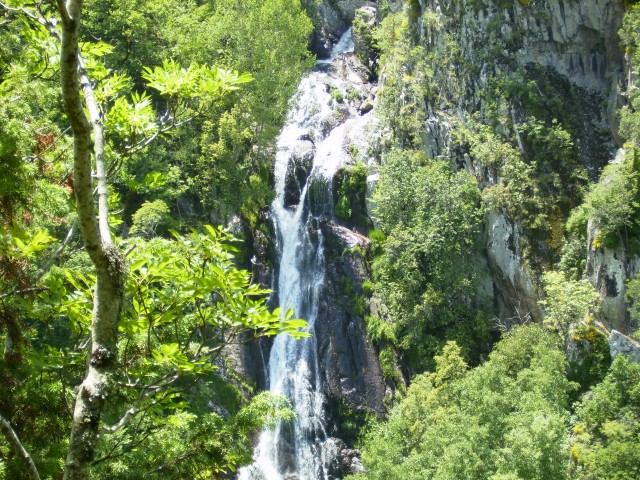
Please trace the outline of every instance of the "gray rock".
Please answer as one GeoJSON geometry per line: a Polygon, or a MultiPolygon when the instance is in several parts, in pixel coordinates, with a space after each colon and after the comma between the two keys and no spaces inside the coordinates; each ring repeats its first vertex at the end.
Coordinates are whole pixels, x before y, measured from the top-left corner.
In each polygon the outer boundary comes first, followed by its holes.
{"type": "Polygon", "coordinates": [[[315,147],[312,141],[302,138],[296,145],[291,153],[292,161],[289,165],[285,181],[285,205],[293,205],[299,203],[301,193],[308,177],[311,172],[315,147]]]}
{"type": "Polygon", "coordinates": [[[485,219],[485,242],[487,246],[487,257],[489,266],[495,286],[497,310],[497,316],[503,321],[509,323],[520,323],[530,319],[541,321],[543,316],[542,312],[538,304],[538,297],[533,280],[526,270],[521,254],[521,231],[505,216],[496,212],[489,212],[485,219]]]}
{"type": "MultiPolygon", "coordinates": [[[[640,270],[640,257],[630,254],[621,246],[614,251],[605,247],[595,248],[594,241],[599,232],[591,219],[587,229],[588,239],[587,274],[591,282],[600,294],[601,300],[601,308],[600,321],[608,327],[627,334],[636,327],[630,319],[627,308],[626,295],[626,285],[628,280],[636,276],[640,270]]],[[[619,163],[624,162],[624,151],[620,150],[611,163],[619,163]]]]}
{"type": "Polygon", "coordinates": [[[367,338],[364,320],[353,308],[353,298],[345,292],[345,284],[350,284],[350,289],[356,294],[360,294],[362,282],[368,275],[362,254],[358,250],[366,250],[369,240],[365,237],[327,219],[321,226],[326,240],[327,270],[327,285],[320,307],[319,318],[326,319],[320,325],[316,324],[316,332],[321,370],[323,374],[328,396],[356,411],[373,411],[380,415],[384,412],[383,402],[385,389],[382,373],[375,348],[367,338]]]}
{"type": "MultiPolygon", "coordinates": [[[[469,112],[486,113],[488,107],[485,93],[491,86],[491,79],[497,74],[508,78],[512,72],[522,71],[526,81],[534,81],[544,92],[556,92],[576,120],[572,124],[579,158],[594,180],[608,160],[617,140],[615,111],[622,101],[620,94],[624,89],[629,70],[617,37],[624,11],[624,3],[616,0],[556,0],[525,2],[511,2],[498,8],[493,0],[419,0],[419,9],[431,15],[430,21],[415,22],[415,38],[420,45],[444,60],[450,50],[448,40],[455,38],[460,60],[475,68],[456,70],[460,75],[435,65],[432,84],[437,86],[437,103],[423,106],[425,121],[422,138],[426,154],[431,158],[444,158],[469,171],[483,188],[500,183],[498,172],[472,157],[469,151],[458,147],[451,137],[458,124],[468,124],[469,112]]],[[[521,249],[525,232],[506,217],[496,212],[488,215],[485,221],[484,238],[493,290],[486,275],[483,281],[486,291],[494,290],[496,314],[502,321],[527,319],[542,320],[543,313],[537,304],[536,273],[525,265],[521,249]]],[[[639,267],[620,252],[591,252],[592,279],[602,294],[605,305],[605,324],[627,331],[619,319],[625,319],[624,283],[639,267]]],[[[501,114],[512,120],[496,129],[510,138],[517,137],[508,125],[525,119],[516,103],[504,106],[501,114]]],[[[386,84],[383,70],[379,83],[386,84]]]]}
{"type": "Polygon", "coordinates": [[[611,356],[613,359],[618,355],[626,355],[635,363],[640,363],[640,343],[637,342],[615,330],[612,330],[608,338],[611,356]]]}
{"type": "Polygon", "coordinates": [[[365,66],[355,54],[351,53],[352,54],[344,54],[335,60],[330,68],[332,72],[344,80],[351,83],[364,85],[367,83],[370,73],[368,67],[365,66]]]}

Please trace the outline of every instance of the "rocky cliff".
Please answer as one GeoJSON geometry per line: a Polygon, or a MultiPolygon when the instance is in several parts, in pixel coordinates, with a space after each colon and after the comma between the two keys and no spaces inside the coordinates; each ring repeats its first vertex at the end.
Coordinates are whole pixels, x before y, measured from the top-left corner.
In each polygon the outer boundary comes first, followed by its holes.
{"type": "MultiPolygon", "coordinates": [[[[558,182],[566,182],[565,191],[558,194],[549,186],[545,195],[558,197],[558,209],[540,209],[548,224],[542,229],[502,207],[489,212],[485,220],[483,243],[492,283],[496,315],[504,320],[526,316],[541,320],[544,312],[536,305],[540,297],[539,271],[558,261],[560,227],[556,226],[580,200],[577,185],[585,180],[567,178],[572,174],[563,170],[562,163],[574,162],[593,181],[619,148],[617,109],[624,103],[629,69],[617,35],[624,12],[623,2],[606,0],[564,1],[421,0],[403,3],[402,16],[412,23],[402,72],[416,84],[420,74],[430,77],[421,84],[425,95],[419,100],[408,94],[411,80],[398,81],[400,68],[391,54],[381,66],[380,79],[383,93],[389,91],[403,101],[387,100],[387,116],[397,115],[413,101],[416,105],[410,113],[422,119],[410,127],[430,158],[447,158],[474,175],[484,192],[488,187],[508,185],[507,175],[492,166],[465,132],[479,130],[478,125],[488,126],[501,141],[514,145],[526,161],[542,165],[554,153],[542,150],[527,129],[532,124],[549,126],[559,124],[572,137],[567,155],[532,173],[536,175],[555,175],[558,182]],[[407,53],[424,49],[418,61],[407,53]]],[[[595,251],[592,247],[589,257],[589,276],[604,300],[603,321],[627,332],[631,327],[625,318],[624,282],[637,272],[636,260],[623,252],[595,251]]],[[[397,123],[395,135],[409,137],[405,127],[392,117],[389,123],[397,123]]],[[[400,9],[398,2],[392,2],[391,11],[400,9]]]]}

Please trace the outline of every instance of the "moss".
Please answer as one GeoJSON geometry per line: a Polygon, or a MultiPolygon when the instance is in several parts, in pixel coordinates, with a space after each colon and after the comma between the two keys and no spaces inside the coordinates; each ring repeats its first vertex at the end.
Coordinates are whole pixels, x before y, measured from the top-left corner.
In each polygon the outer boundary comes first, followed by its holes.
{"type": "Polygon", "coordinates": [[[382,348],[379,354],[380,363],[385,383],[398,386],[403,384],[402,379],[393,354],[391,347],[382,348]]]}
{"type": "Polygon", "coordinates": [[[341,288],[343,292],[348,298],[348,307],[351,314],[359,317],[364,318],[368,311],[368,302],[362,292],[362,288],[356,286],[351,278],[345,275],[341,279],[341,288]]]}
{"type": "Polygon", "coordinates": [[[331,91],[330,92],[331,96],[337,103],[342,104],[344,101],[344,93],[340,89],[333,87],[331,87],[331,91]]]}
{"type": "Polygon", "coordinates": [[[352,211],[351,208],[351,203],[348,197],[344,196],[340,196],[335,207],[335,215],[339,218],[343,220],[350,220],[352,211]]]}
{"type": "Polygon", "coordinates": [[[356,407],[352,405],[343,398],[338,398],[332,400],[333,405],[330,411],[334,413],[335,417],[336,425],[339,431],[339,437],[349,445],[353,445],[358,439],[363,428],[367,422],[370,413],[365,409],[360,407],[356,407]]]}
{"type": "Polygon", "coordinates": [[[362,100],[362,96],[358,90],[351,88],[350,87],[347,91],[347,98],[348,100],[353,102],[362,100]]]}
{"type": "Polygon", "coordinates": [[[350,222],[355,226],[366,227],[369,222],[366,213],[366,209],[365,200],[367,188],[367,168],[363,163],[359,162],[355,166],[340,170],[334,177],[333,183],[334,199],[334,212],[337,218],[341,220],[350,222]]]}

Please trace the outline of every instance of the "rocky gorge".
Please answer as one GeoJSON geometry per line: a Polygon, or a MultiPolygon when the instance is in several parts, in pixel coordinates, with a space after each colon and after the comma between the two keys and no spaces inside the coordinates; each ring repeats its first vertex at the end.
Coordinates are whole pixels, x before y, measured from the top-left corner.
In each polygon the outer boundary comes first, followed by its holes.
{"type": "MultiPolygon", "coordinates": [[[[324,67],[330,72],[324,84],[332,111],[325,133],[351,119],[341,145],[342,156],[333,180],[333,210],[317,218],[324,240],[326,285],[321,295],[314,329],[328,436],[335,438],[341,452],[326,478],[337,478],[360,469],[353,443],[367,414],[382,418],[395,389],[407,384],[412,374],[396,351],[391,367],[380,360],[380,341],[373,341],[364,317],[389,315],[383,301],[365,289],[372,275],[370,231],[378,224],[374,192],[384,157],[394,143],[419,145],[427,158],[443,160],[475,178],[484,198],[515,181],[502,168],[505,158],[490,158],[480,145],[489,138],[473,139],[482,125],[490,126],[492,141],[499,137],[543,169],[529,175],[555,175],[555,186],[533,186],[525,196],[540,188],[558,201],[535,209],[544,226],[501,204],[487,201],[476,246],[477,295],[487,305],[494,331],[521,323],[545,321],[543,270],[561,261],[563,222],[582,199],[577,192],[589,182],[597,182],[604,165],[625,161],[617,111],[629,101],[628,93],[635,80],[633,69],[618,37],[625,9],[622,2],[605,0],[495,1],[487,0],[351,1],[323,0],[315,6],[313,47],[320,57],[327,56],[342,34],[354,24],[355,52],[343,54],[324,67]],[[399,60],[397,52],[380,55],[380,42],[370,34],[387,15],[400,15],[407,22],[403,48],[424,57],[399,60]],[[563,162],[539,145],[532,132],[541,125],[559,125],[570,135],[563,162]],[[575,178],[569,169],[580,169],[585,175],[575,178]],[[403,122],[405,117],[416,119],[410,126],[403,122]]],[[[621,244],[614,249],[597,244],[598,229],[590,222],[580,249],[584,275],[599,294],[602,307],[595,314],[600,334],[608,338],[612,358],[622,351],[637,360],[638,342],[629,336],[638,325],[630,318],[626,284],[638,274],[638,256],[621,244]]],[[[318,139],[312,134],[300,136],[285,178],[285,205],[297,205],[312,168],[318,139]]],[[[259,385],[265,385],[262,362],[271,345],[245,349],[240,367],[259,385]]],[[[275,265],[273,238],[254,242],[258,265],[275,265]]],[[[260,276],[266,283],[277,274],[278,267],[261,271],[260,276]]]]}

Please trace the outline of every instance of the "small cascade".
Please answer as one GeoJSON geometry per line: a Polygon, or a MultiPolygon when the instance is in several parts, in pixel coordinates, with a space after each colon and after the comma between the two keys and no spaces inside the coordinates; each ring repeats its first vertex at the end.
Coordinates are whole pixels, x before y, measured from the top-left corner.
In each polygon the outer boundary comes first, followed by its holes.
{"type": "Polygon", "coordinates": [[[271,207],[276,226],[279,257],[279,271],[277,291],[283,312],[292,307],[296,316],[307,320],[311,337],[297,341],[284,334],[275,338],[269,358],[269,387],[271,392],[289,398],[297,415],[296,422],[277,425],[274,429],[262,432],[254,456],[254,464],[241,470],[238,479],[246,480],[332,480],[328,466],[338,453],[338,447],[327,434],[324,408],[325,400],[314,332],[325,281],[326,266],[323,234],[320,227],[321,218],[332,215],[332,177],[347,157],[346,135],[350,125],[358,119],[338,115],[328,85],[340,81],[329,72],[327,66],[341,54],[353,51],[353,42],[349,30],[336,46],[329,59],[302,79],[285,126],[278,139],[275,167],[276,197],[271,207]]]}

